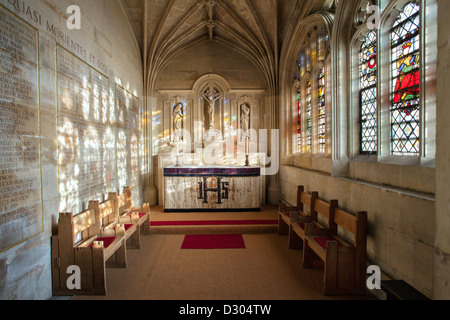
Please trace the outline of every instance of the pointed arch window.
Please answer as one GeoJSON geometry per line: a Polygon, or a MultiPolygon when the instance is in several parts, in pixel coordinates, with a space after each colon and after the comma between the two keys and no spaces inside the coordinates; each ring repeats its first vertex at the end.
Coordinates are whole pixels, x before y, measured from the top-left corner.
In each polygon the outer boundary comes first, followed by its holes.
{"type": "Polygon", "coordinates": [[[420,87],[420,6],[414,2],[409,2],[403,9],[398,20],[394,24],[391,32],[392,85],[391,124],[391,151],[393,155],[406,155],[415,156],[419,155],[420,147],[420,87]]]}
{"type": "Polygon", "coordinates": [[[331,63],[328,30],[332,27],[324,22],[324,17],[331,18],[326,14],[322,15],[318,15],[310,19],[315,22],[309,26],[309,31],[305,33],[302,41],[301,49],[297,58],[297,66],[294,72],[294,83],[292,93],[292,128],[294,128],[292,136],[292,149],[298,153],[309,154],[309,156],[324,155],[330,150],[329,146],[331,141],[328,141],[328,132],[331,128],[327,122],[328,118],[327,111],[330,106],[326,98],[327,93],[326,82],[326,75],[330,72],[329,65],[331,63]]]}
{"type": "Polygon", "coordinates": [[[378,149],[378,127],[377,104],[377,35],[375,31],[370,31],[365,37],[363,43],[360,48],[360,64],[359,68],[360,74],[359,84],[360,90],[360,104],[361,144],[361,153],[366,154],[376,153],[378,149]]]}
{"type": "Polygon", "coordinates": [[[302,112],[301,93],[301,88],[298,88],[297,93],[296,99],[297,107],[297,152],[301,152],[302,146],[302,112]]]}
{"type": "Polygon", "coordinates": [[[318,137],[319,153],[325,153],[326,149],[326,116],[325,93],[325,69],[326,68],[322,67],[319,73],[318,80],[318,137]]]}
{"type": "Polygon", "coordinates": [[[312,152],[312,84],[311,79],[308,79],[306,87],[306,129],[307,147],[307,151],[308,153],[312,152]]]}

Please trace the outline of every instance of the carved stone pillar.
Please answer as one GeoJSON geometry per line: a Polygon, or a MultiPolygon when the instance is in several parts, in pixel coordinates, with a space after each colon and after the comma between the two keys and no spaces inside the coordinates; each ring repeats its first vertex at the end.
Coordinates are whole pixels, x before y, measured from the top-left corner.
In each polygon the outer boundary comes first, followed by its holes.
{"type": "MultiPolygon", "coordinates": [[[[281,197],[281,185],[279,179],[279,168],[280,160],[279,162],[280,154],[279,152],[280,148],[280,143],[279,139],[272,141],[272,134],[275,134],[274,130],[279,130],[279,118],[277,104],[277,98],[275,94],[271,94],[267,99],[268,111],[268,117],[270,120],[268,124],[269,134],[269,139],[270,143],[269,146],[270,153],[272,160],[270,165],[275,167],[275,174],[270,176],[270,182],[267,191],[267,200],[268,204],[277,205],[279,204],[281,197]]],[[[279,133],[276,135],[279,136],[279,133]]]]}

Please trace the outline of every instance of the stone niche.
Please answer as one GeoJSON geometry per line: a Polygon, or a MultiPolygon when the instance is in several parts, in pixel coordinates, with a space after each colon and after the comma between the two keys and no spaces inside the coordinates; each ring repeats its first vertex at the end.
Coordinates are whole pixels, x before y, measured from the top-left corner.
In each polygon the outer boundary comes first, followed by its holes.
{"type": "MultiPolygon", "coordinates": [[[[263,127],[265,89],[233,89],[225,78],[217,74],[211,73],[199,78],[190,90],[182,90],[162,89],[158,91],[158,106],[155,114],[154,123],[157,131],[154,135],[154,152],[157,156],[157,175],[155,180],[158,190],[164,190],[162,170],[166,167],[178,164],[183,165],[199,165],[234,166],[245,165],[246,154],[250,155],[249,159],[250,165],[261,166],[261,154],[265,154],[266,147],[265,143],[266,139],[260,139],[260,131],[263,127]]],[[[159,193],[160,205],[162,202],[163,192],[159,193]]]]}

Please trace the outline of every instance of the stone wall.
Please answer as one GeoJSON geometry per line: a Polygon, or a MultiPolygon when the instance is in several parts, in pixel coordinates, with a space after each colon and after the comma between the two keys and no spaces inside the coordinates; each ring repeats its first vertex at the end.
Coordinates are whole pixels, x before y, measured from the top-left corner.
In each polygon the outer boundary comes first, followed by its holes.
{"type": "Polygon", "coordinates": [[[426,294],[431,295],[433,287],[433,276],[430,271],[433,267],[434,233],[434,213],[435,207],[434,198],[414,192],[406,192],[399,189],[343,178],[334,178],[328,174],[310,171],[292,166],[282,166],[280,172],[283,200],[292,204],[296,204],[296,192],[298,184],[305,186],[306,192],[319,191],[319,198],[327,201],[337,199],[340,207],[352,212],[363,211],[368,212],[369,225],[368,244],[368,259],[370,263],[380,266],[383,272],[396,279],[404,279],[426,294]]]}
{"type": "Polygon", "coordinates": [[[163,89],[191,89],[196,81],[202,76],[209,73],[215,73],[225,78],[233,89],[257,89],[266,88],[266,84],[263,76],[249,60],[231,49],[221,44],[214,42],[207,42],[189,50],[185,51],[171,61],[161,73],[156,83],[156,90],[163,89]]]}
{"type": "MultiPolygon", "coordinates": [[[[41,182],[36,184],[38,206],[30,214],[38,227],[29,234],[19,234],[21,230],[27,230],[28,220],[16,216],[9,220],[2,220],[0,241],[5,241],[5,231],[16,236],[14,243],[8,243],[0,249],[0,299],[48,299],[52,296],[50,244],[50,237],[57,229],[59,211],[72,211],[76,214],[86,209],[89,200],[103,200],[109,191],[120,191],[124,185],[132,185],[135,204],[142,203],[142,147],[139,115],[142,108],[143,85],[142,66],[139,50],[119,2],[108,0],[80,0],[76,2],[81,10],[81,29],[69,29],[66,22],[69,16],[66,9],[74,3],[65,0],[45,1],[0,0],[0,6],[3,16],[37,34],[38,81],[31,80],[30,88],[36,88],[39,96],[33,106],[35,110],[30,121],[34,121],[37,135],[27,139],[25,133],[16,136],[18,140],[38,144],[39,157],[34,158],[33,166],[37,164],[38,172],[41,182]],[[135,124],[134,130],[125,130],[131,122],[135,124]],[[120,163],[124,161],[128,164],[122,173],[120,163]],[[19,224],[18,228],[13,228],[12,223],[19,224]]],[[[23,61],[4,49],[2,59],[8,59],[17,68],[23,61]]],[[[12,43],[19,38],[9,34],[5,27],[2,31],[12,43]]],[[[14,205],[20,208],[28,204],[17,200],[14,205]]],[[[0,214],[4,216],[5,212],[2,207],[0,214]]],[[[6,122],[10,119],[3,117],[2,121],[6,122]]],[[[28,80],[37,78],[24,76],[28,80]]],[[[30,36],[29,43],[34,41],[30,36]]],[[[23,75],[17,72],[19,78],[23,75]]]]}
{"type": "Polygon", "coordinates": [[[438,1],[439,9],[438,53],[437,98],[437,137],[436,192],[436,225],[434,271],[434,294],[433,298],[445,300],[450,299],[450,235],[449,231],[450,225],[450,145],[448,139],[450,135],[449,129],[450,111],[448,107],[449,95],[449,81],[448,75],[450,71],[450,28],[447,15],[450,9],[450,3],[444,0],[438,1]]]}

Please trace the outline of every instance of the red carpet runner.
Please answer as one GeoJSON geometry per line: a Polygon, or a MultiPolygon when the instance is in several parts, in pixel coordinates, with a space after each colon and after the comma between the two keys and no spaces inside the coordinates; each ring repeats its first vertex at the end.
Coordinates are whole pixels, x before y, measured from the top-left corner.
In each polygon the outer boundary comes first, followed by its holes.
{"type": "Polygon", "coordinates": [[[231,234],[229,235],[187,235],[184,240],[181,249],[244,249],[246,248],[244,240],[242,235],[237,235],[231,234]]]}
{"type": "Polygon", "coordinates": [[[273,225],[278,224],[278,220],[217,220],[217,221],[214,220],[210,221],[152,221],[150,226],[201,226],[222,225],[273,225]]]}

